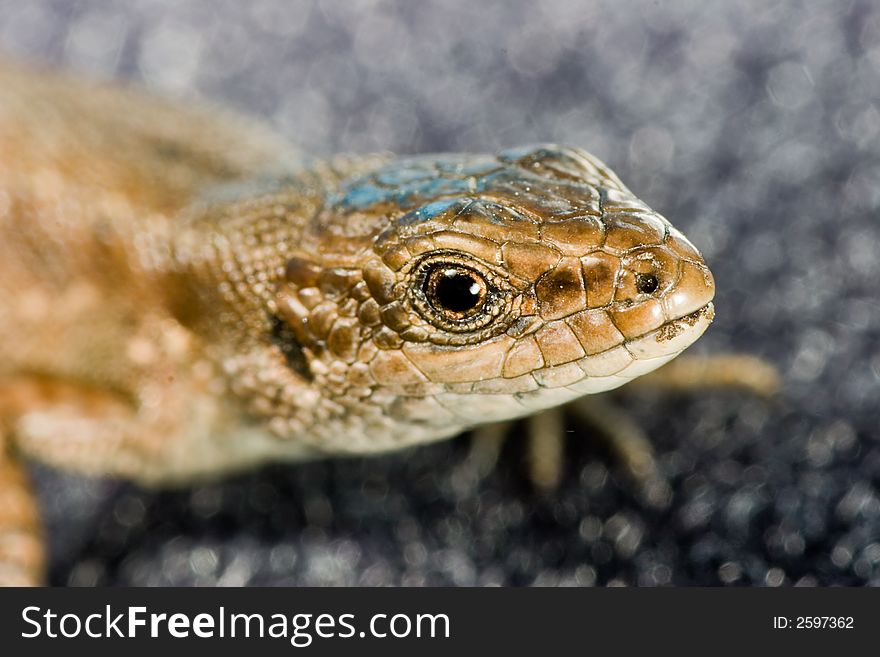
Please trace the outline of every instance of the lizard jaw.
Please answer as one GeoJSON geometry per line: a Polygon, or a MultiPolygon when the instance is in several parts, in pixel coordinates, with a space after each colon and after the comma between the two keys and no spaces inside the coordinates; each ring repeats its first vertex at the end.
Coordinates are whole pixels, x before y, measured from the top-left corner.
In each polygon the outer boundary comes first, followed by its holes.
{"type": "Polygon", "coordinates": [[[594,354],[560,366],[546,367],[526,375],[531,381],[531,389],[503,393],[491,382],[485,389],[478,383],[471,393],[442,392],[436,395],[436,401],[462,422],[460,429],[492,421],[512,419],[565,403],[582,396],[612,390],[656,369],[672,360],[700,337],[714,319],[714,305],[710,301],[697,310],[668,322],[656,329],[599,354],[594,354]]]}

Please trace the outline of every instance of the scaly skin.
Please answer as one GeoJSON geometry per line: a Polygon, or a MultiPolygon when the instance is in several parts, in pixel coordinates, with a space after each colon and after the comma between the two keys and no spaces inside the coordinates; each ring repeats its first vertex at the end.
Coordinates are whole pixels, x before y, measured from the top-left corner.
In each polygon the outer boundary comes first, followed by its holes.
{"type": "Polygon", "coordinates": [[[300,164],[281,140],[229,116],[180,109],[135,92],[0,67],[0,336],[0,490],[10,491],[0,512],[0,582],[33,583],[42,577],[35,512],[17,462],[21,454],[82,472],[123,476],[149,483],[181,483],[270,461],[381,452],[453,436],[475,425],[514,418],[621,385],[671,360],[698,337],[712,320],[713,279],[698,252],[675,228],[633,196],[604,164],[581,150],[548,144],[489,155],[436,155],[396,159],[384,155],[300,164]]]}

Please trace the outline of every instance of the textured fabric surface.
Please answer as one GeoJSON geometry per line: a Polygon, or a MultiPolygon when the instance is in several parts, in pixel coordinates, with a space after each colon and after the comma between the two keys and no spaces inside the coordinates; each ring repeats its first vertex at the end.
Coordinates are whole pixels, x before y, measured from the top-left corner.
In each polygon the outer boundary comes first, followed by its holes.
{"type": "Polygon", "coordinates": [[[158,493],[117,482],[88,480],[35,467],[50,532],[54,584],[574,584],[880,584],[880,160],[880,10],[875,3],[658,2],[360,2],[104,1],[0,0],[0,52],[93,74],[136,80],[174,97],[212,99],[262,118],[310,152],[489,150],[537,141],[558,141],[587,148],[609,163],[634,192],[680,227],[701,249],[717,278],[716,321],[693,352],[739,350],[763,356],[778,367],[785,380],[784,396],[775,404],[732,391],[670,396],[622,391],[617,400],[649,432],[674,491],[672,505],[663,511],[642,507],[632,486],[584,430],[571,426],[564,483],[554,495],[537,495],[525,482],[521,441],[510,442],[496,471],[477,483],[464,465],[468,447],[463,439],[386,457],[275,467],[231,480],[158,493]]]}

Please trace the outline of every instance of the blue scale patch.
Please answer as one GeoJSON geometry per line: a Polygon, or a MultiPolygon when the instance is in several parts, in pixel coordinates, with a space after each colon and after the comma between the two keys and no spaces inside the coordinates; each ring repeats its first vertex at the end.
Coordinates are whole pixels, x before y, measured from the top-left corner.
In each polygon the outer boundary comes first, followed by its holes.
{"type": "Polygon", "coordinates": [[[375,174],[375,178],[378,183],[385,186],[398,186],[405,185],[431,177],[435,177],[436,173],[433,167],[429,169],[424,167],[415,166],[411,163],[402,162],[397,165],[392,167],[380,170],[375,174]]]}
{"type": "MultiPolygon", "coordinates": [[[[390,203],[406,208],[438,196],[459,195],[480,190],[481,185],[467,172],[469,161],[473,158],[449,156],[438,160],[436,156],[429,159],[411,159],[401,160],[370,175],[358,178],[345,185],[340,193],[330,199],[330,204],[347,211],[365,210],[380,204],[390,203]],[[445,171],[456,176],[452,177],[444,175],[445,171]]],[[[483,160],[476,169],[481,172],[491,170],[483,160]]]]}
{"type": "Polygon", "coordinates": [[[433,219],[446,212],[451,208],[457,206],[462,209],[473,202],[473,199],[457,197],[437,200],[420,207],[408,213],[399,219],[397,222],[403,225],[412,225],[433,219]]]}
{"type": "MultiPolygon", "coordinates": [[[[541,146],[533,146],[505,151],[498,158],[484,155],[435,155],[402,159],[381,168],[369,175],[360,177],[344,184],[340,192],[328,199],[328,204],[345,212],[364,211],[376,206],[389,205],[408,211],[422,205],[401,219],[404,223],[411,224],[431,219],[448,210],[453,204],[473,200],[473,195],[492,191],[528,198],[536,206],[546,205],[551,212],[571,211],[570,202],[563,198],[540,198],[547,190],[547,178],[509,163],[528,155],[540,154],[547,158],[568,156],[564,149],[541,146]]],[[[571,181],[554,181],[555,186],[577,189],[578,184],[571,181]]]]}
{"type": "Polygon", "coordinates": [[[338,195],[332,199],[332,205],[339,206],[350,210],[364,209],[386,201],[392,200],[396,194],[396,190],[380,187],[373,184],[370,178],[362,179],[360,184],[356,183],[344,190],[342,194],[338,195]]]}

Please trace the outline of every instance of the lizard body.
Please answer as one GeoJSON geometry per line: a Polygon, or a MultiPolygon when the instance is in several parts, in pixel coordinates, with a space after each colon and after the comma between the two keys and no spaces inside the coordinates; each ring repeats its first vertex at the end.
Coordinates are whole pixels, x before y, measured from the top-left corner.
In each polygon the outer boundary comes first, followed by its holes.
{"type": "MultiPolygon", "coordinates": [[[[0,485],[21,496],[17,509],[32,506],[18,464],[21,455],[88,473],[122,476],[149,483],[184,482],[269,461],[381,452],[452,436],[478,424],[520,417],[625,383],[671,360],[701,335],[713,318],[714,282],[698,251],[668,222],[637,199],[602,162],[579,149],[545,144],[488,155],[368,156],[301,162],[281,138],[223,113],[186,110],[134,91],[2,66],[0,70],[0,413],[0,485]]],[[[28,582],[39,578],[39,546],[0,540],[0,580],[28,582]]],[[[36,534],[35,512],[16,512],[0,510],[0,536],[36,534]]]]}

